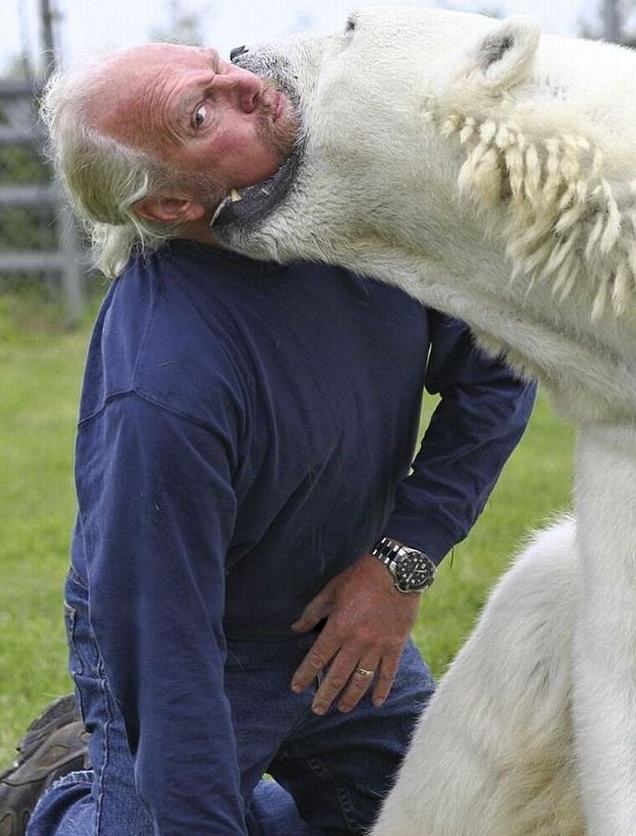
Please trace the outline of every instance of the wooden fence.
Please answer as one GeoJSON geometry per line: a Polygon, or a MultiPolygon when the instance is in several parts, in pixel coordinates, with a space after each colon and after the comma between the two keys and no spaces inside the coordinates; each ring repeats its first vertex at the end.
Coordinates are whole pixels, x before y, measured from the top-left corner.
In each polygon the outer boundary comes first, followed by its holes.
{"type": "Polygon", "coordinates": [[[85,285],[88,260],[71,213],[59,187],[54,181],[43,155],[44,137],[35,108],[38,91],[27,83],[0,83],[0,112],[3,118],[0,129],[0,227],[3,233],[0,254],[0,277],[51,277],[58,282],[63,296],[68,320],[72,322],[79,318],[84,308],[85,285]],[[39,217],[45,235],[26,236],[25,226],[33,223],[39,217]],[[30,165],[19,167],[19,159],[29,159],[30,165]],[[25,182],[25,170],[27,181],[29,176],[41,182],[25,182]]]}

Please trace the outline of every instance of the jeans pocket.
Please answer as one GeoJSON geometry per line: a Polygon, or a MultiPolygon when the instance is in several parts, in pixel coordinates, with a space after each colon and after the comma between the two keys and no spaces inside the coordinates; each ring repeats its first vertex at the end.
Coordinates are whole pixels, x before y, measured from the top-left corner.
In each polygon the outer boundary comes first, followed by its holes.
{"type": "Polygon", "coordinates": [[[67,577],[65,592],[64,614],[69,655],[69,670],[75,685],[76,698],[81,715],[87,730],[92,732],[95,718],[94,707],[103,701],[104,679],[103,664],[89,619],[88,591],[72,570],[67,577]]]}
{"type": "Polygon", "coordinates": [[[80,657],[76,650],[75,643],[75,626],[77,618],[77,610],[64,600],[64,619],[67,642],[69,653],[69,672],[73,678],[82,672],[82,666],[80,657]]]}
{"type": "Polygon", "coordinates": [[[103,668],[95,637],[89,619],[88,590],[71,569],[67,577],[65,588],[65,619],[68,643],[72,661],[71,671],[83,675],[99,678],[103,677],[103,668]]]}
{"type": "Polygon", "coordinates": [[[83,667],[81,655],[78,651],[75,637],[75,633],[77,618],[77,610],[65,601],[64,604],[64,617],[66,632],[69,657],[69,672],[73,680],[75,687],[75,695],[76,703],[79,709],[81,718],[85,722],[85,713],[82,683],[83,673],[83,667]]]}

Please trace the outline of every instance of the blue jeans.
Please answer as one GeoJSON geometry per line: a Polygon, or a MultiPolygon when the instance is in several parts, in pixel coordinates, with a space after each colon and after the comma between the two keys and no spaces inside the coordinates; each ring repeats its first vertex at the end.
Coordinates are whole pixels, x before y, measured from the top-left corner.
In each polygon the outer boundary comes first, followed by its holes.
{"type": "MultiPolygon", "coordinates": [[[[315,690],[295,696],[289,688],[292,674],[315,639],[315,634],[278,641],[229,641],[224,685],[231,705],[237,740],[242,793],[246,810],[246,828],[250,836],[335,836],[364,833],[373,821],[404,754],[416,721],[433,690],[431,675],[411,642],[406,647],[391,695],[381,709],[375,709],[367,695],[349,715],[333,710],[319,718],[309,710],[315,690]],[[265,772],[275,780],[262,779],[265,772]]],[[[76,694],[90,738],[91,770],[73,773],[58,780],[40,799],[26,832],[31,836],[156,836],[151,820],[135,791],[133,764],[120,715],[114,703],[88,619],[87,591],[72,568],[67,579],[65,612],[70,651],[70,667],[76,686],[76,694]]]]}

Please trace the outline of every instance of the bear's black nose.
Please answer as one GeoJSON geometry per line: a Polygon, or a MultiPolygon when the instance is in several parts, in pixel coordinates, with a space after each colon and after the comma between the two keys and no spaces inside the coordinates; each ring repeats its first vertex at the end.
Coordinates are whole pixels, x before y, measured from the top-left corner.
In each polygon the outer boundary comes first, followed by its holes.
{"type": "Polygon", "coordinates": [[[247,52],[248,48],[244,45],[234,48],[230,52],[230,59],[233,63],[240,56],[247,52]]]}

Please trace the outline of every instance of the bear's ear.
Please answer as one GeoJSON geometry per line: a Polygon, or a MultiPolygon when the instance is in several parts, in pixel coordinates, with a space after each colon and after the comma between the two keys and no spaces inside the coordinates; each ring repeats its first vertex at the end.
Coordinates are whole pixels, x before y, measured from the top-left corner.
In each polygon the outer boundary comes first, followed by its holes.
{"type": "Polygon", "coordinates": [[[492,30],[465,44],[459,64],[462,69],[461,75],[472,82],[495,91],[507,89],[514,86],[528,76],[538,47],[541,32],[540,27],[529,18],[521,17],[511,17],[494,25],[492,30]]]}

